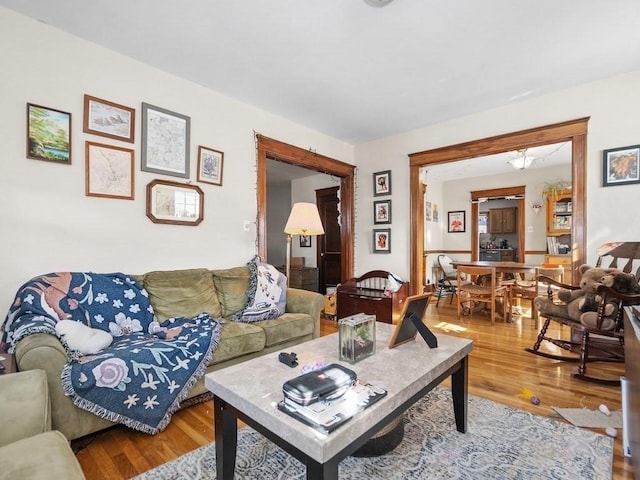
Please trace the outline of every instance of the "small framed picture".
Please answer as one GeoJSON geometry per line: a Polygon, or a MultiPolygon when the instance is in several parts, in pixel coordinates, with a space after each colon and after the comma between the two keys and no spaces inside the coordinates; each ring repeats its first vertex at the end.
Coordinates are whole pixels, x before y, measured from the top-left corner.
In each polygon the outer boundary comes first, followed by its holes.
{"type": "Polygon", "coordinates": [[[604,150],[603,153],[603,186],[613,186],[640,183],[640,170],[639,165],[640,145],[635,145],[626,147],[604,150]]]}
{"type": "Polygon", "coordinates": [[[465,232],[465,211],[452,211],[448,213],[448,233],[458,233],[465,232]]]}
{"type": "Polygon", "coordinates": [[[428,221],[432,221],[432,202],[426,201],[425,204],[425,220],[428,221]]]}
{"type": "Polygon", "coordinates": [[[311,247],[311,235],[300,235],[299,239],[299,243],[300,247],[311,247]]]}
{"type": "Polygon", "coordinates": [[[63,164],[71,164],[71,113],[65,112],[47,107],[27,103],[27,158],[48,161],[63,164]]]}
{"type": "Polygon", "coordinates": [[[373,229],[373,253],[391,253],[391,229],[373,229]]]}
{"type": "Polygon", "coordinates": [[[197,181],[222,186],[222,181],[224,153],[220,151],[208,148],[203,146],[198,146],[198,168],[197,181]]]}
{"type": "Polygon", "coordinates": [[[384,200],[382,201],[374,201],[374,224],[391,224],[391,200],[384,200]]]}
{"type": "Polygon", "coordinates": [[[142,171],[187,178],[189,178],[190,117],[142,102],[142,144],[141,167],[142,171]]]}
{"type": "Polygon", "coordinates": [[[391,170],[377,172],[373,174],[373,178],[374,196],[391,195],[391,170]]]}
{"type": "Polygon", "coordinates": [[[86,182],[86,195],[91,196],[134,200],[134,150],[121,147],[90,142],[85,142],[86,182]]]}
{"type": "Polygon", "coordinates": [[[83,132],[102,136],[131,143],[134,143],[135,129],[135,109],[121,105],[85,94],[84,99],[84,113],[83,132]]]}

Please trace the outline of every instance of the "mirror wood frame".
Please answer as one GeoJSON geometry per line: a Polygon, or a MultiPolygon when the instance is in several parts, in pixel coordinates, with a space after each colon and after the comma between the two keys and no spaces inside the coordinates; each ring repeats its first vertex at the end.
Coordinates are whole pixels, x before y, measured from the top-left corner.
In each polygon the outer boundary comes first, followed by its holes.
{"type": "Polygon", "coordinates": [[[261,135],[257,133],[256,137],[257,151],[257,245],[258,255],[267,262],[267,223],[266,219],[267,207],[267,158],[298,166],[340,178],[341,258],[341,282],[353,277],[354,261],[354,245],[353,241],[354,221],[355,166],[344,162],[261,135]]]}
{"type": "Polygon", "coordinates": [[[425,253],[427,253],[424,237],[424,207],[423,198],[426,188],[420,180],[420,169],[427,166],[452,162],[554,143],[571,141],[572,149],[572,192],[573,212],[572,235],[572,270],[585,262],[586,240],[586,145],[589,116],[568,121],[505,134],[409,154],[410,178],[410,282],[412,294],[421,293],[425,280],[425,253]]]}

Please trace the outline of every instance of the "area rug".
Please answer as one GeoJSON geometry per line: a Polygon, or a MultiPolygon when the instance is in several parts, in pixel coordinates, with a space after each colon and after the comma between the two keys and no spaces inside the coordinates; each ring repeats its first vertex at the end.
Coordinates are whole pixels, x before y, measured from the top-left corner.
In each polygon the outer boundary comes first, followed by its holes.
{"type": "MultiPolygon", "coordinates": [[[[468,410],[468,430],[466,434],[456,432],[450,390],[439,386],[407,411],[405,418],[405,436],[400,445],[393,451],[380,457],[346,458],[339,464],[339,478],[355,480],[366,479],[463,479],[467,480],[488,479],[611,479],[613,442],[611,438],[567,424],[508,407],[469,395],[468,410]]],[[[285,480],[306,478],[305,466],[251,428],[245,427],[239,431],[235,479],[258,480],[280,479],[285,480]]],[[[138,476],[135,480],[202,480],[215,478],[215,449],[212,443],[138,476]]]]}
{"type": "Polygon", "coordinates": [[[592,428],[623,428],[622,411],[612,411],[609,416],[598,410],[592,410],[585,408],[563,408],[552,406],[553,409],[566,420],[576,426],[592,428]]]}

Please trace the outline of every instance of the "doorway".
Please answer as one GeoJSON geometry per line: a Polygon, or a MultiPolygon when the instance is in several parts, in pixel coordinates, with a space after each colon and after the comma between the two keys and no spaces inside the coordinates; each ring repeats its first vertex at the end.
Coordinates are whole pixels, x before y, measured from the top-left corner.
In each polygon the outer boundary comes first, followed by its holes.
{"type": "Polygon", "coordinates": [[[424,216],[423,187],[420,181],[420,169],[426,166],[482,157],[488,155],[548,144],[564,142],[572,142],[572,193],[573,211],[572,234],[572,269],[585,262],[586,236],[586,142],[589,117],[520,131],[415,153],[409,155],[410,175],[410,283],[413,294],[418,294],[425,280],[424,275],[425,263],[424,216]]]}
{"type": "Polygon", "coordinates": [[[525,186],[510,187],[470,192],[472,201],[471,210],[471,216],[472,220],[471,227],[471,260],[479,260],[479,214],[478,201],[483,198],[488,199],[511,197],[517,197],[516,216],[517,252],[519,256],[520,262],[524,262],[525,244],[525,225],[524,204],[525,186]]]}
{"type": "Polygon", "coordinates": [[[354,246],[353,242],[354,216],[355,166],[320,154],[278,141],[274,139],[257,134],[256,138],[257,150],[257,216],[256,220],[257,232],[257,252],[261,259],[267,260],[267,189],[266,174],[267,158],[272,158],[282,162],[338,177],[340,181],[340,204],[341,218],[340,241],[341,249],[340,281],[344,281],[353,276],[354,264],[354,246]]]}
{"type": "Polygon", "coordinates": [[[316,190],[316,202],[322,223],[325,229],[325,234],[318,237],[317,259],[319,288],[319,292],[323,294],[327,292],[327,287],[336,287],[341,281],[341,245],[339,201],[338,193],[340,187],[331,187],[322,189],[316,190]]]}

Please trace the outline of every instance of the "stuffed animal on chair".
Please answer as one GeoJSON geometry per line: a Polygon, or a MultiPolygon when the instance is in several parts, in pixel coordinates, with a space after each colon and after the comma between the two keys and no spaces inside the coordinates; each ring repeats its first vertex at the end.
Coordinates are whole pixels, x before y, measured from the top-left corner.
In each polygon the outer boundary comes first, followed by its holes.
{"type": "MultiPolygon", "coordinates": [[[[579,269],[581,276],[579,284],[580,288],[575,290],[569,290],[563,289],[558,292],[558,299],[564,302],[560,304],[555,303],[547,297],[539,296],[534,299],[535,306],[540,314],[545,315],[558,316],[571,319],[580,324],[583,314],[587,313],[596,313],[597,308],[599,301],[599,297],[595,291],[595,289],[601,282],[604,276],[615,271],[614,269],[609,269],[595,268],[588,265],[582,265],[579,269]]],[[[604,315],[609,316],[613,314],[615,309],[614,305],[607,305],[604,315]]]]}
{"type": "MultiPolygon", "coordinates": [[[[600,283],[610,288],[619,293],[626,294],[640,294],[640,286],[634,275],[628,273],[617,271],[613,271],[602,276],[600,283]]],[[[613,330],[616,325],[615,318],[618,313],[618,303],[611,301],[605,308],[605,317],[598,327],[598,315],[596,311],[584,312],[579,321],[584,325],[591,328],[599,328],[602,330],[613,330]]]]}

